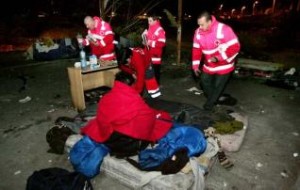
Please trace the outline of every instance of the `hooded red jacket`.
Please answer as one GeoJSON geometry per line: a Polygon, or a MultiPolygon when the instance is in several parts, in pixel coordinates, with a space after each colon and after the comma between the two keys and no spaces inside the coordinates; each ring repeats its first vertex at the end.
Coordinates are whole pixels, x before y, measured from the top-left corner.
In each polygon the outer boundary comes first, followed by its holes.
{"type": "Polygon", "coordinates": [[[96,118],[90,121],[86,126],[81,129],[82,133],[88,136],[95,141],[101,143],[107,140],[114,131],[115,131],[133,138],[155,142],[164,136],[169,130],[172,125],[171,116],[166,112],[155,110],[149,107],[135,89],[119,81],[115,81],[114,86],[111,91],[106,94],[99,102],[96,118]]]}

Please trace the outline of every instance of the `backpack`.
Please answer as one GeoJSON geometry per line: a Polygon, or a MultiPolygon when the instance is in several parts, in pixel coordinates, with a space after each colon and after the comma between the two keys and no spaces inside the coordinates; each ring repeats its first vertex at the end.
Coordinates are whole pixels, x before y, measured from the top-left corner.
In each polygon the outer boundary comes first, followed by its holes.
{"type": "Polygon", "coordinates": [[[26,190],[93,190],[92,184],[91,183],[89,179],[80,173],[76,172],[70,172],[64,169],[60,168],[52,167],[54,168],[48,168],[37,171],[34,171],[32,175],[27,179],[26,190]]]}
{"type": "Polygon", "coordinates": [[[50,129],[47,133],[46,135],[46,139],[49,145],[50,149],[48,152],[58,154],[63,154],[64,152],[65,143],[67,139],[70,135],[74,134],[76,133],[69,128],[65,126],[61,125],[56,125],[50,129]]]}

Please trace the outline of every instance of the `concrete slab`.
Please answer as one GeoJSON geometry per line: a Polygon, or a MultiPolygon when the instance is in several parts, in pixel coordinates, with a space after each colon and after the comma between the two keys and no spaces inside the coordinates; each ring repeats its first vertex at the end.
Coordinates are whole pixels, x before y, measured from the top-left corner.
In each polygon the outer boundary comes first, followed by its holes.
{"type": "MultiPolygon", "coordinates": [[[[1,178],[0,189],[20,190],[25,188],[27,178],[36,170],[55,166],[72,170],[67,155],[58,155],[47,153],[48,147],[45,137],[46,133],[53,124],[55,116],[50,114],[55,114],[67,116],[74,116],[78,113],[71,107],[71,101],[66,68],[74,64],[74,61],[60,60],[35,66],[8,68],[0,68],[0,98],[0,111],[1,115],[0,136],[0,168],[0,174],[1,178]],[[22,82],[17,76],[23,75],[28,77],[26,89],[19,92],[22,82]],[[26,97],[30,96],[32,101],[22,104],[17,101],[26,97]],[[51,113],[47,112],[52,109],[56,110],[51,113]]],[[[269,87],[254,80],[232,79],[226,91],[239,100],[235,108],[242,110],[248,115],[251,126],[246,133],[244,141],[238,152],[226,153],[235,166],[230,171],[226,170],[217,163],[214,166],[206,179],[206,189],[214,190],[225,189],[241,189],[245,190],[260,189],[298,189],[300,168],[299,156],[295,158],[294,153],[299,153],[300,141],[299,135],[300,111],[300,95],[299,91],[288,90],[269,87]]],[[[201,107],[205,99],[204,95],[196,95],[185,90],[197,85],[191,77],[177,78],[170,78],[163,71],[162,76],[162,91],[164,99],[186,103],[201,107]]],[[[130,189],[105,175],[101,174],[92,180],[95,189],[130,189]]]]}

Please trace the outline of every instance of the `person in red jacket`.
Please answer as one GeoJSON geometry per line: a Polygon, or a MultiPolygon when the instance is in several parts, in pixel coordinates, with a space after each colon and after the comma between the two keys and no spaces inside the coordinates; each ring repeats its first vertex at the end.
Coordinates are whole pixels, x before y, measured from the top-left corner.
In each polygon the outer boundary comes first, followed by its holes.
{"type": "Polygon", "coordinates": [[[166,42],[165,30],[162,27],[159,20],[159,17],[153,15],[148,17],[148,26],[149,24],[148,30],[146,29],[143,33],[142,35],[146,37],[146,41],[147,41],[145,45],[149,48],[150,54],[151,56],[152,66],[154,70],[156,81],[157,79],[158,84],[160,84],[160,72],[162,60],[163,47],[164,49],[166,42]]]}
{"type": "Polygon", "coordinates": [[[88,30],[88,33],[85,39],[79,38],[77,39],[79,44],[81,44],[84,46],[90,46],[91,50],[91,53],[97,56],[100,60],[104,61],[108,61],[115,60],[114,45],[114,34],[110,25],[110,24],[101,19],[102,18],[96,17],[86,16],[84,20],[84,24],[85,24],[88,30]]]}
{"type": "Polygon", "coordinates": [[[120,64],[120,68],[121,70],[126,72],[132,74],[136,79],[132,87],[143,96],[144,88],[145,86],[148,92],[148,93],[152,98],[156,98],[160,96],[161,94],[158,83],[157,82],[154,75],[153,70],[150,66],[151,59],[149,53],[150,52],[146,49],[138,48],[131,48],[130,51],[131,51],[131,55],[127,64],[120,64]]]}
{"type": "Polygon", "coordinates": [[[227,83],[234,68],[235,59],[238,54],[240,50],[240,44],[236,35],[233,31],[231,27],[216,20],[215,17],[206,11],[203,11],[198,18],[198,22],[199,28],[197,28],[195,32],[193,41],[192,58],[192,67],[196,76],[199,76],[200,72],[200,62],[203,57],[202,69],[201,76],[201,85],[205,94],[207,99],[203,107],[204,109],[209,111],[213,110],[214,106],[217,102],[223,91],[227,83]]]}
{"type": "Polygon", "coordinates": [[[165,136],[173,124],[172,123],[172,119],[169,113],[162,111],[153,109],[149,107],[137,91],[130,86],[135,82],[132,75],[122,71],[116,74],[115,81],[112,89],[101,98],[98,104],[96,117],[81,129],[81,133],[88,136],[93,140],[99,143],[102,143],[109,139],[113,132],[117,132],[124,135],[137,139],[146,141],[155,142],[165,136]]]}

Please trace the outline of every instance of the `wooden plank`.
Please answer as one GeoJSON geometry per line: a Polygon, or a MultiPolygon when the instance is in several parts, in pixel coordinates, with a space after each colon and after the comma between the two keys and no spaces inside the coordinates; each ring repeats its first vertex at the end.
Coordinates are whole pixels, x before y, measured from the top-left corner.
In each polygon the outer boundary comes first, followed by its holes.
{"type": "Polygon", "coordinates": [[[84,110],[85,108],[84,92],[83,87],[81,70],[73,67],[69,67],[68,69],[68,73],[70,85],[71,94],[73,106],[79,110],[84,110]]]}
{"type": "Polygon", "coordinates": [[[115,76],[116,73],[119,72],[119,68],[115,66],[106,66],[101,68],[93,70],[84,70],[84,71],[79,68],[71,67],[68,68],[68,73],[69,77],[70,85],[72,100],[74,107],[79,111],[86,109],[84,95],[84,91],[94,89],[99,87],[104,86],[112,87],[114,82],[115,76]]]}
{"type": "Polygon", "coordinates": [[[101,86],[107,86],[112,87],[115,76],[115,72],[116,73],[120,70],[117,68],[112,68],[114,69],[104,70],[100,70],[97,72],[93,72],[82,74],[83,91],[84,90],[88,90],[100,87],[101,86]]]}
{"type": "Polygon", "coordinates": [[[259,70],[264,71],[275,71],[282,70],[284,66],[283,64],[270,62],[255,60],[251,59],[239,58],[236,65],[238,67],[249,69],[259,70]]]}

